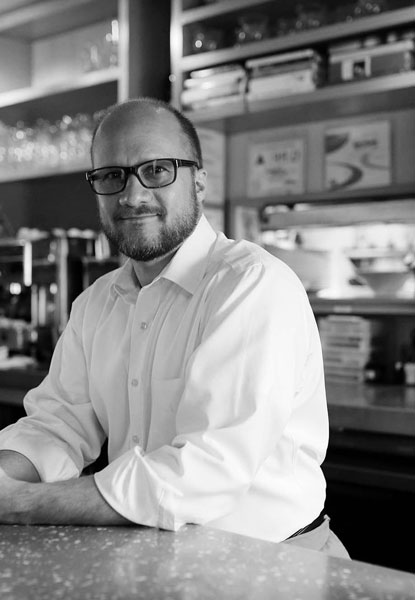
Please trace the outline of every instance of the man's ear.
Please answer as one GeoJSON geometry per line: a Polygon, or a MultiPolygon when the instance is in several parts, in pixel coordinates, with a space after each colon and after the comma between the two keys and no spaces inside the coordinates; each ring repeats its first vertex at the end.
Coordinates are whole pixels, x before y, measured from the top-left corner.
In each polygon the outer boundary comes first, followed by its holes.
{"type": "Polygon", "coordinates": [[[202,204],[206,198],[207,188],[207,173],[205,169],[201,168],[196,171],[195,182],[196,192],[198,201],[202,204]]]}

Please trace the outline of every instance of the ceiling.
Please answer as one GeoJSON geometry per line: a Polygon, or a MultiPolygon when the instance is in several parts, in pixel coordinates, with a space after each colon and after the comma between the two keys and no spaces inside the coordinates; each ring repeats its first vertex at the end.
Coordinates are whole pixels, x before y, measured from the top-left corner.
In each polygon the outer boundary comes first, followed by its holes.
{"type": "Polygon", "coordinates": [[[8,12],[16,9],[22,7],[39,2],[39,0],[0,0],[0,14],[8,12]]]}

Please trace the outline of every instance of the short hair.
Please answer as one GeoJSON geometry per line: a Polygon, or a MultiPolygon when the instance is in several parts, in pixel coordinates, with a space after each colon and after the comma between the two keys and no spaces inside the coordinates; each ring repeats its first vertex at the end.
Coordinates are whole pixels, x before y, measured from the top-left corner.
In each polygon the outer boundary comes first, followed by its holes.
{"type": "Polygon", "coordinates": [[[91,159],[93,159],[93,150],[95,139],[100,128],[105,121],[114,113],[120,112],[124,107],[141,104],[145,104],[166,110],[172,114],[177,119],[182,131],[188,142],[193,156],[192,158],[196,161],[199,168],[203,167],[203,159],[200,140],[195,127],[191,121],[181,112],[170,104],[164,101],[155,98],[147,97],[140,97],[133,99],[127,100],[121,103],[114,104],[103,110],[98,113],[97,122],[92,135],[91,146],[91,159]]]}

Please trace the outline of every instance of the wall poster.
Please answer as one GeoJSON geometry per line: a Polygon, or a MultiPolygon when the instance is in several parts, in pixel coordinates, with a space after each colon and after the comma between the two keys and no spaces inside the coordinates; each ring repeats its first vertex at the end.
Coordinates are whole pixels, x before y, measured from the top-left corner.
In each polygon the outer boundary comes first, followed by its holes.
{"type": "Polygon", "coordinates": [[[304,179],[305,147],[304,138],[291,138],[253,144],[249,149],[248,180],[248,197],[255,197],[305,193],[304,179]]]}
{"type": "Polygon", "coordinates": [[[391,181],[391,139],[390,124],[387,120],[332,128],[325,131],[324,141],[325,153],[325,190],[331,190],[360,188],[389,185],[391,181]]]}

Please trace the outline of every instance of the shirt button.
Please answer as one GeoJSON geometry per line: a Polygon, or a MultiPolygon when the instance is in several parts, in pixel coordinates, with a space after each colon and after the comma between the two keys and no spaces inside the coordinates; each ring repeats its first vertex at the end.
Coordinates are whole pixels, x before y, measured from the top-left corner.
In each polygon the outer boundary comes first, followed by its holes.
{"type": "Polygon", "coordinates": [[[138,380],[134,378],[134,379],[131,380],[131,385],[135,387],[138,385],[138,380]]]}
{"type": "Polygon", "coordinates": [[[135,443],[138,443],[139,441],[139,436],[135,435],[132,437],[132,441],[135,443]]]}
{"type": "Polygon", "coordinates": [[[141,322],[141,326],[140,324],[142,330],[146,330],[148,326],[149,325],[145,322],[141,322]]]}

